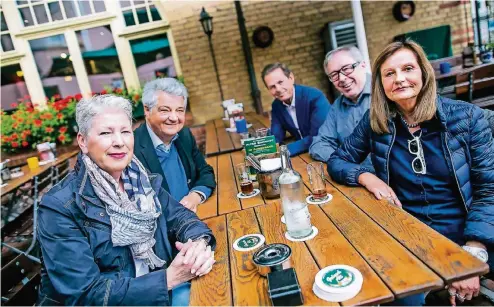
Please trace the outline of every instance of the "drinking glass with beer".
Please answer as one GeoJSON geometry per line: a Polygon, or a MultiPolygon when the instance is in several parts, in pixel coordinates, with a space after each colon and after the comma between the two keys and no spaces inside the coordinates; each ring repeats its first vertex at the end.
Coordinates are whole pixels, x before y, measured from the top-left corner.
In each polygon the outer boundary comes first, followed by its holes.
{"type": "Polygon", "coordinates": [[[245,163],[240,163],[235,166],[235,168],[239,182],[242,194],[245,196],[248,196],[254,194],[254,189],[253,184],[251,179],[250,181],[248,169],[245,163]]]}
{"type": "Polygon", "coordinates": [[[327,195],[325,182],[324,177],[324,171],[322,162],[312,162],[307,165],[307,170],[311,186],[312,194],[315,201],[320,200],[326,198],[327,195]]]}

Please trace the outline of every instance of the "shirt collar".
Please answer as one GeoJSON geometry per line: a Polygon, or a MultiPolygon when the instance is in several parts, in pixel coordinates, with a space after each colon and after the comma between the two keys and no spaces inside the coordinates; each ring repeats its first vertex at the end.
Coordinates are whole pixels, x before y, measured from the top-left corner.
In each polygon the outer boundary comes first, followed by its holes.
{"type": "Polygon", "coordinates": [[[163,144],[164,147],[169,149],[173,143],[178,137],[178,134],[177,134],[173,137],[168,145],[164,144],[164,143],[155,133],[150,126],[146,123],[146,125],[147,129],[152,141],[153,145],[155,149],[159,146],[163,144]]]}
{"type": "Polygon", "coordinates": [[[370,74],[366,74],[366,81],[364,87],[357,100],[357,103],[355,103],[346,97],[344,95],[342,99],[344,103],[350,106],[354,106],[359,105],[364,98],[365,97],[371,94],[371,76],[370,74]]]}
{"type": "Polygon", "coordinates": [[[288,105],[284,102],[282,102],[285,107],[288,108],[295,108],[295,102],[296,104],[295,99],[296,101],[295,97],[296,99],[295,90],[295,86],[294,84],[293,91],[293,96],[292,101],[290,105],[288,105]]]}

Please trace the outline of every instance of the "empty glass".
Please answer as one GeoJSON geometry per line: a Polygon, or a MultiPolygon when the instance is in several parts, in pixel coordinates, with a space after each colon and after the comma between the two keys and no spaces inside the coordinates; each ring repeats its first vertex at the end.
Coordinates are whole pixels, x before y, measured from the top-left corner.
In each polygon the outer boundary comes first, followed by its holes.
{"type": "Polygon", "coordinates": [[[325,180],[324,179],[324,171],[322,162],[313,162],[307,165],[307,170],[311,186],[312,195],[315,201],[323,199],[327,196],[325,180]]]}
{"type": "Polygon", "coordinates": [[[256,129],[256,136],[257,138],[264,137],[268,136],[269,134],[269,129],[267,128],[258,128],[260,129],[256,129]]]}

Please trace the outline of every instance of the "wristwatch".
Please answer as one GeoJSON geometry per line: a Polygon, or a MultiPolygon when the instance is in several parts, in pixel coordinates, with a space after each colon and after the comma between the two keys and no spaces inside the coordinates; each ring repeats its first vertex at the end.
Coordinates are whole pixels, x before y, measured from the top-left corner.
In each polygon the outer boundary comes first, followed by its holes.
{"type": "Polygon", "coordinates": [[[201,200],[200,204],[201,202],[201,204],[205,202],[206,198],[206,196],[204,195],[205,194],[197,190],[193,190],[190,192],[193,192],[199,195],[201,200]]]}
{"type": "Polygon", "coordinates": [[[487,263],[488,259],[488,254],[486,250],[482,248],[469,246],[464,245],[466,246],[462,246],[463,249],[471,254],[480,260],[485,263],[487,263]]]}

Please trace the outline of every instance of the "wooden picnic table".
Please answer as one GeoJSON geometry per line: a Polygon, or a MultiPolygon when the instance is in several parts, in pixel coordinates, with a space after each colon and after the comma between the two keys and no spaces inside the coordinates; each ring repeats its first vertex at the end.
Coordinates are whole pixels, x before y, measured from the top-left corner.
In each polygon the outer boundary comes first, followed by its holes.
{"type": "MultiPolygon", "coordinates": [[[[206,122],[205,129],[206,127],[206,144],[205,155],[208,157],[240,150],[243,148],[240,140],[240,135],[234,132],[227,132],[225,129],[229,127],[229,120],[215,119],[206,122]]],[[[270,121],[268,117],[254,113],[247,113],[245,116],[248,124],[253,124],[249,129],[250,134],[254,134],[256,129],[263,128],[270,128],[270,121]]]]}
{"type": "MultiPolygon", "coordinates": [[[[249,199],[237,199],[236,195],[240,190],[234,175],[233,165],[244,158],[241,151],[228,154],[208,158],[208,163],[214,167],[217,178],[218,188],[208,201],[199,207],[198,214],[212,230],[217,240],[215,256],[217,261],[211,273],[192,281],[190,305],[270,305],[267,289],[267,279],[259,275],[251,259],[253,252],[237,252],[232,247],[233,241],[246,234],[261,233],[266,237],[266,243],[285,243],[292,248],[292,264],[296,271],[303,293],[305,305],[340,305],[321,300],[311,291],[316,273],[324,267],[335,264],[345,264],[358,268],[364,277],[363,288],[357,296],[340,304],[347,305],[380,304],[413,294],[443,288],[447,283],[488,272],[488,266],[466,252],[462,248],[430,228],[403,210],[375,198],[363,188],[347,187],[333,182],[327,174],[327,190],[334,198],[325,205],[309,205],[313,224],[319,229],[319,234],[311,240],[304,242],[290,242],[283,236],[286,229],[280,220],[282,213],[280,200],[266,200],[259,195],[249,199]]],[[[306,169],[307,163],[313,162],[307,153],[292,159],[292,166],[302,175],[307,194],[311,193],[306,169]]]]}
{"type": "Polygon", "coordinates": [[[21,170],[24,174],[20,177],[14,178],[6,182],[7,184],[1,188],[1,195],[5,195],[15,190],[34,178],[35,177],[49,169],[53,166],[60,164],[76,155],[80,151],[77,149],[63,154],[58,156],[56,160],[50,163],[41,166],[33,170],[32,170],[26,165],[21,168],[21,170]]]}

